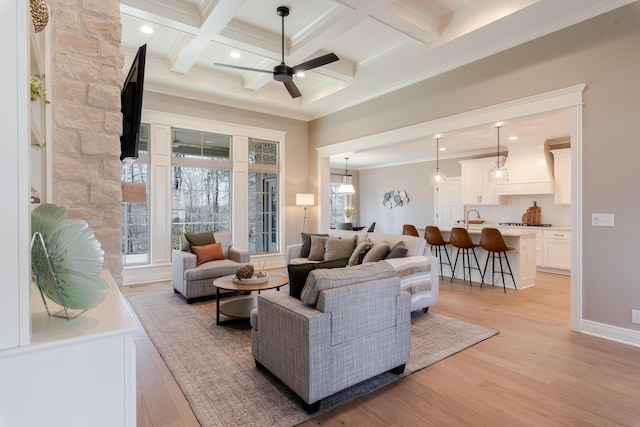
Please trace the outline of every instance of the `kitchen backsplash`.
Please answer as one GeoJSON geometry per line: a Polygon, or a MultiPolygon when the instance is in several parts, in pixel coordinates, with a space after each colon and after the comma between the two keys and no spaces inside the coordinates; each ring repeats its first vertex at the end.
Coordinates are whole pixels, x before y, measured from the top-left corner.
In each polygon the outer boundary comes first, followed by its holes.
{"type": "MultiPolygon", "coordinates": [[[[482,219],[487,223],[514,222],[520,222],[524,213],[532,206],[535,200],[541,208],[542,217],[541,222],[547,224],[551,224],[555,226],[570,226],[571,220],[571,205],[559,205],[554,203],[554,195],[549,195],[523,196],[504,196],[502,200],[502,204],[498,206],[475,206],[469,205],[465,207],[468,209],[475,209],[479,211],[482,219]]],[[[470,219],[475,219],[475,213],[470,213],[470,219]]]]}

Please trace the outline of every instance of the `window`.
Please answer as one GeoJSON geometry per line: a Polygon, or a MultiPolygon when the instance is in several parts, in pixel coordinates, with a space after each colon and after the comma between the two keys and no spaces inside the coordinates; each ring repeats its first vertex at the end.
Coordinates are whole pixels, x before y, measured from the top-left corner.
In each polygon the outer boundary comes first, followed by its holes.
{"type": "Polygon", "coordinates": [[[173,248],[179,248],[181,235],[185,232],[201,232],[210,230],[216,232],[231,231],[231,146],[232,136],[181,129],[172,129],[172,225],[172,236],[173,248]]]}
{"type": "Polygon", "coordinates": [[[339,183],[330,183],[330,198],[329,202],[330,210],[330,227],[333,228],[335,227],[337,223],[343,223],[345,215],[345,208],[348,204],[348,196],[344,194],[339,193],[338,190],[341,184],[339,183]]]}
{"type": "Polygon", "coordinates": [[[122,202],[124,213],[122,228],[122,253],[124,266],[150,264],[149,243],[149,154],[148,148],[149,134],[149,124],[140,124],[139,157],[137,161],[122,167],[121,182],[144,183],[147,187],[147,193],[146,202],[122,202]]]}
{"type": "Polygon", "coordinates": [[[248,150],[249,176],[249,249],[252,254],[275,252],[279,251],[279,212],[278,208],[279,196],[278,142],[259,140],[250,138],[248,150]]]}

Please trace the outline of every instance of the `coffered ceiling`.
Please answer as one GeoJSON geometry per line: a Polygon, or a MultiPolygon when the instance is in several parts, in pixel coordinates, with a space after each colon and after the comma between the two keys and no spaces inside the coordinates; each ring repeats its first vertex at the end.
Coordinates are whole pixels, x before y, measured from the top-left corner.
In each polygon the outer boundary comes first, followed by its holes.
{"type": "MultiPolygon", "coordinates": [[[[303,120],[311,120],[448,71],[609,11],[636,0],[121,0],[122,42],[125,52],[125,74],[139,46],[147,44],[145,90],[174,95],[303,120]],[[219,63],[270,71],[281,62],[282,20],[276,11],[279,6],[287,6],[291,12],[284,20],[284,61],[289,67],[331,52],[339,57],[338,61],[307,71],[305,77],[292,77],[302,95],[293,99],[280,81],[273,80],[273,74],[214,66],[219,63]],[[140,30],[145,26],[152,30],[151,35],[140,30]]],[[[426,150],[424,160],[434,159],[434,144],[414,142],[397,149],[358,153],[350,162],[356,169],[418,160],[417,150],[426,150]]],[[[489,125],[484,129],[471,129],[448,135],[442,142],[449,151],[444,156],[455,156],[464,153],[490,151],[494,141],[493,131],[489,125]]],[[[555,131],[546,138],[567,136],[570,123],[564,114],[533,118],[517,125],[531,130],[542,126],[555,131]]],[[[338,156],[330,161],[339,167],[343,160],[338,156]]],[[[516,123],[510,123],[514,133],[516,123]]]]}

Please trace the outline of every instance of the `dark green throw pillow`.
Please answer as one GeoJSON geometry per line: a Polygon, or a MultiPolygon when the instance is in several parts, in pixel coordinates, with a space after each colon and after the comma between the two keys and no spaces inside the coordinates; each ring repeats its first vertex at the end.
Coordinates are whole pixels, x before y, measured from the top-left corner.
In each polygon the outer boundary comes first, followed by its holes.
{"type": "Polygon", "coordinates": [[[311,271],[318,268],[338,268],[347,266],[349,258],[341,259],[316,263],[290,264],[287,267],[289,278],[289,295],[298,299],[300,299],[302,290],[306,282],[308,276],[311,271]]]}
{"type": "Polygon", "coordinates": [[[311,245],[311,236],[329,237],[328,236],[328,234],[319,234],[305,233],[301,233],[301,239],[302,243],[301,254],[300,256],[304,258],[308,258],[309,256],[311,245]]]}
{"type": "Polygon", "coordinates": [[[185,233],[185,239],[189,242],[190,246],[204,246],[216,243],[215,240],[214,235],[212,231],[206,231],[208,232],[194,233],[185,233]]]}

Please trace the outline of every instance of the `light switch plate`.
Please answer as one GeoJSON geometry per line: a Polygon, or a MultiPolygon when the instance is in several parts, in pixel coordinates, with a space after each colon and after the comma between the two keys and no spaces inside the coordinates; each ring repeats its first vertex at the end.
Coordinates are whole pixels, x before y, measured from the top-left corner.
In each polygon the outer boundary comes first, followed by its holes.
{"type": "Polygon", "coordinates": [[[592,214],[592,226],[613,227],[614,225],[614,214],[594,214],[596,213],[592,214]]]}

